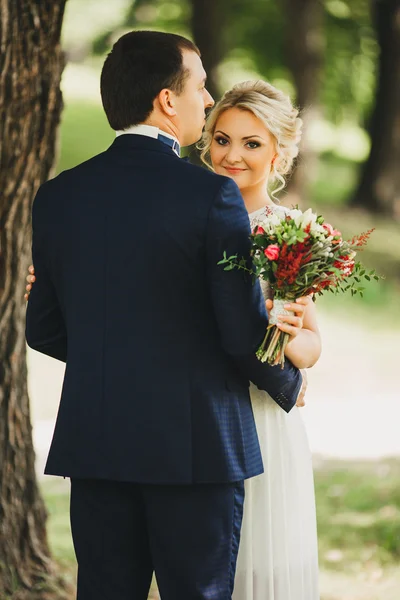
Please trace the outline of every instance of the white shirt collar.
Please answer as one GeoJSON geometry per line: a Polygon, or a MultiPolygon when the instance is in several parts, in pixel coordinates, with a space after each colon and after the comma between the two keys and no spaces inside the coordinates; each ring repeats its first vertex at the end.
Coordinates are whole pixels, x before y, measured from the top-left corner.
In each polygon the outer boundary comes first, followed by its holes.
{"type": "Polygon", "coordinates": [[[153,138],[158,140],[158,135],[160,134],[173,140],[177,142],[179,148],[179,141],[175,137],[168,133],[162,130],[157,127],[144,124],[140,124],[138,125],[132,126],[124,130],[116,131],[116,137],[126,134],[130,134],[141,135],[153,138]]]}

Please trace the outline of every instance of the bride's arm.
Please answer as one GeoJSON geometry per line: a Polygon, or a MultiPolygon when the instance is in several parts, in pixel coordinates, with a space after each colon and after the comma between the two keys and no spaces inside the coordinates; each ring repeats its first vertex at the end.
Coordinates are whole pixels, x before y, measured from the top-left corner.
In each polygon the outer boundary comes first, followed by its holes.
{"type": "Polygon", "coordinates": [[[290,334],[290,340],[286,346],[285,355],[297,368],[303,369],[312,367],[317,361],[321,354],[321,340],[317,322],[315,303],[309,297],[298,299],[296,303],[289,304],[287,309],[295,311],[295,315],[283,316],[279,317],[280,323],[279,328],[284,331],[290,334]]]}

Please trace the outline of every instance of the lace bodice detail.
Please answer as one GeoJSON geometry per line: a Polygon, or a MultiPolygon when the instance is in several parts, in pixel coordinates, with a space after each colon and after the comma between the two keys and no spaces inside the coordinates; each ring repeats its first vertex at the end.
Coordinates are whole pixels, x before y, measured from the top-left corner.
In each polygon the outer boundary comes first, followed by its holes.
{"type": "MultiPolygon", "coordinates": [[[[268,205],[267,207],[263,207],[260,209],[249,214],[250,226],[252,231],[259,224],[263,221],[268,213],[274,213],[280,216],[287,212],[288,208],[278,205],[268,205]]],[[[260,279],[260,283],[263,295],[265,299],[272,299],[272,292],[269,285],[267,280],[260,279]]]]}

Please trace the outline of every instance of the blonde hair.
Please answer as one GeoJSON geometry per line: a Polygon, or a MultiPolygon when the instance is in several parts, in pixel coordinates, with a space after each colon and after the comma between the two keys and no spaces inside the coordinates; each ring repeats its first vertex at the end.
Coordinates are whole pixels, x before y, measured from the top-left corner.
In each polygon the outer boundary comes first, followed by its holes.
{"type": "Polygon", "coordinates": [[[280,185],[272,191],[273,196],[284,188],[286,184],[284,176],[289,173],[298,154],[302,127],[302,121],[298,116],[299,112],[293,105],[289,97],[269,83],[259,80],[254,81],[247,81],[237,84],[223,95],[222,99],[217,103],[207,119],[205,130],[201,140],[198,144],[202,161],[212,169],[212,165],[210,161],[210,151],[216,124],[222,113],[231,108],[236,108],[250,112],[263,122],[275,140],[277,157],[272,166],[270,180],[279,181],[280,185]]]}

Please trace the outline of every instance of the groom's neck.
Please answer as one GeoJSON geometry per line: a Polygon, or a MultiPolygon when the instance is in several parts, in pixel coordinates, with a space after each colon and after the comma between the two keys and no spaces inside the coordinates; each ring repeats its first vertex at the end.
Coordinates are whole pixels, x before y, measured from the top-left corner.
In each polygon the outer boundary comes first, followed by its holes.
{"type": "Polygon", "coordinates": [[[178,129],[175,124],[171,122],[167,119],[158,118],[155,116],[150,116],[146,121],[141,124],[147,125],[159,128],[161,131],[170,135],[177,139],[181,146],[183,145],[180,138],[178,129]]]}

